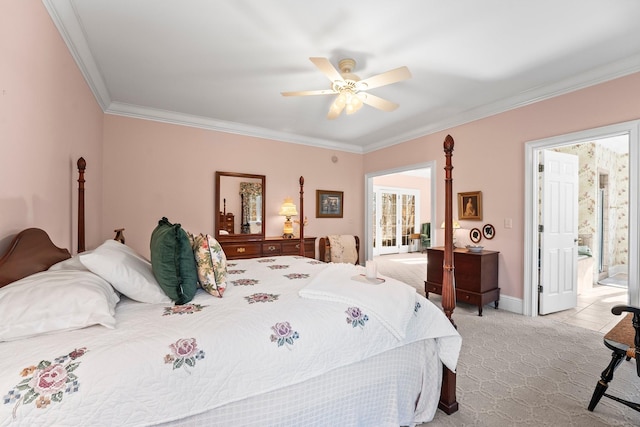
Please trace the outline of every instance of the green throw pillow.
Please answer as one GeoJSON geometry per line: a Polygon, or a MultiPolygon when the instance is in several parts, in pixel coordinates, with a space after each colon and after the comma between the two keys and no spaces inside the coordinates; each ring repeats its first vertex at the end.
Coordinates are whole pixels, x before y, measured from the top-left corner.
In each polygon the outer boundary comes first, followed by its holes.
{"type": "Polygon", "coordinates": [[[177,304],[185,304],[191,301],[196,293],[198,279],[195,259],[187,233],[182,229],[180,224],[171,224],[165,216],[159,222],[157,227],[152,231],[150,246],[152,270],[156,279],[166,294],[177,304]]]}

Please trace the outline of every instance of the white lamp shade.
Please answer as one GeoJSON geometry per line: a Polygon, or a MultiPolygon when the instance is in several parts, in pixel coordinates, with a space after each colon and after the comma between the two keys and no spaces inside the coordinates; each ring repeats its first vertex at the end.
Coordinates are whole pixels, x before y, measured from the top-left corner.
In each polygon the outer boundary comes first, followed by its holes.
{"type": "Polygon", "coordinates": [[[279,215],[289,217],[296,215],[298,215],[297,209],[291,198],[286,198],[280,210],[279,215]]]}

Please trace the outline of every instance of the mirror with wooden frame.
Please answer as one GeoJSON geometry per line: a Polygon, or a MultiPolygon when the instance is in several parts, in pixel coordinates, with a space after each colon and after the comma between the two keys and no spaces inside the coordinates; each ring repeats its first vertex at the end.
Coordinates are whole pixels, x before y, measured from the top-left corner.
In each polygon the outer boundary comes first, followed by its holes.
{"type": "Polygon", "coordinates": [[[216,238],[222,241],[229,240],[260,240],[265,238],[265,189],[266,179],[264,175],[259,175],[217,171],[215,186],[215,232],[216,238]]]}

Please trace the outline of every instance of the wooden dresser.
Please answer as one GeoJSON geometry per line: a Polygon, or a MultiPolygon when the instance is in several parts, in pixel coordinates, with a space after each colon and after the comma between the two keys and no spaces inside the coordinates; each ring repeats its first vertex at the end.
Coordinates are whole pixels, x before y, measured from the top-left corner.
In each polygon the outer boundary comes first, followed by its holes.
{"type": "MultiPolygon", "coordinates": [[[[246,258],[251,258],[267,256],[290,255],[299,255],[299,239],[286,239],[282,237],[268,237],[264,239],[252,241],[238,241],[228,240],[220,242],[226,255],[227,259],[246,258]]],[[[315,237],[304,237],[305,257],[311,258],[315,258],[315,237]]]]}
{"type": "MultiPolygon", "coordinates": [[[[479,253],[473,253],[465,249],[454,249],[454,273],[456,293],[456,300],[478,306],[479,316],[482,316],[483,305],[494,301],[494,308],[498,308],[500,292],[498,285],[498,258],[499,252],[486,250],[479,253]]],[[[425,293],[428,299],[429,292],[442,295],[442,287],[444,248],[440,247],[427,248],[427,279],[425,283],[425,293]]]]}
{"type": "Polygon", "coordinates": [[[223,214],[225,213],[221,212],[219,214],[219,222],[221,229],[226,231],[229,233],[233,234],[235,225],[234,220],[234,215],[233,213],[229,213],[223,214]]]}

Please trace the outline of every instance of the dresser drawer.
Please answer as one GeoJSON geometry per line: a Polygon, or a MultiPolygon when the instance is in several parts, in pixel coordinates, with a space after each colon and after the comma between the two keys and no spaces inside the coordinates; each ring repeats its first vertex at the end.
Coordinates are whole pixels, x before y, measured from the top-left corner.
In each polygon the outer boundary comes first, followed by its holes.
{"type": "MultiPolygon", "coordinates": [[[[300,244],[299,240],[295,240],[290,242],[284,241],[282,243],[282,254],[285,255],[299,255],[300,251],[300,244]]],[[[305,245],[305,250],[307,247],[307,245],[305,245]]]]}
{"type": "Polygon", "coordinates": [[[262,243],[262,255],[265,256],[277,256],[282,254],[282,249],[281,242],[265,242],[267,243],[262,243]]]}
{"type": "Polygon", "coordinates": [[[248,258],[257,257],[261,256],[261,244],[258,242],[249,242],[245,243],[226,243],[222,244],[226,257],[230,259],[239,258],[248,258]]]}

